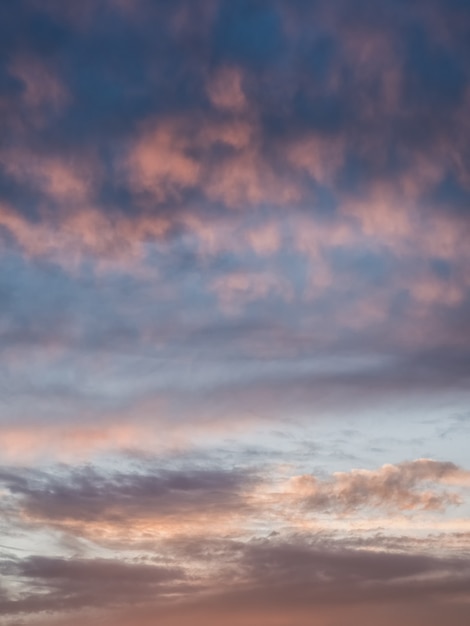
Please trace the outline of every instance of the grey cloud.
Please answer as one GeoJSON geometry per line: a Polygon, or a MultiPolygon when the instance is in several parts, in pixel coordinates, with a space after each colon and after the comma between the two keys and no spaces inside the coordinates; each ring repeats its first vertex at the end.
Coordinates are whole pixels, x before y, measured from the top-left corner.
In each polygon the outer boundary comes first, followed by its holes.
{"type": "Polygon", "coordinates": [[[257,477],[246,470],[224,470],[198,469],[178,470],[158,469],[125,473],[117,472],[108,474],[97,469],[87,468],[82,470],[73,469],[66,473],[44,473],[29,471],[23,473],[5,472],[0,473],[0,481],[8,488],[13,499],[11,503],[12,510],[17,507],[30,518],[40,523],[59,524],[68,520],[75,523],[108,522],[124,529],[133,522],[144,519],[162,520],[166,517],[190,517],[195,515],[240,514],[247,511],[250,506],[246,498],[246,492],[258,481],[257,477]]]}
{"type": "MultiPolygon", "coordinates": [[[[391,552],[348,548],[340,542],[315,541],[305,536],[298,535],[241,542],[219,541],[211,552],[209,543],[199,556],[201,564],[207,563],[207,549],[220,568],[213,580],[189,581],[179,568],[95,559],[68,559],[31,557],[23,560],[4,562],[3,567],[7,574],[15,576],[25,587],[22,598],[16,602],[3,601],[3,613],[53,611],[59,615],[64,611],[96,606],[113,608],[128,603],[137,603],[136,618],[142,619],[148,609],[155,614],[174,611],[183,615],[190,607],[196,614],[202,611],[209,617],[216,610],[239,615],[262,611],[323,610],[333,607],[353,607],[368,606],[370,610],[387,602],[400,606],[419,601],[452,602],[454,597],[467,593],[470,574],[468,559],[464,557],[440,557],[417,553],[391,552]],[[164,594],[177,594],[179,601],[171,610],[166,603],[164,594]]],[[[188,544],[185,549],[195,554],[188,544]]]]}
{"type": "Polygon", "coordinates": [[[2,602],[1,610],[4,615],[18,613],[33,613],[47,611],[77,610],[92,606],[97,607],[116,605],[152,600],[158,595],[174,593],[184,589],[186,576],[181,568],[175,565],[163,566],[109,559],[69,559],[32,556],[22,560],[2,562],[2,569],[6,575],[24,584],[23,592],[18,600],[7,599],[2,602]]]}

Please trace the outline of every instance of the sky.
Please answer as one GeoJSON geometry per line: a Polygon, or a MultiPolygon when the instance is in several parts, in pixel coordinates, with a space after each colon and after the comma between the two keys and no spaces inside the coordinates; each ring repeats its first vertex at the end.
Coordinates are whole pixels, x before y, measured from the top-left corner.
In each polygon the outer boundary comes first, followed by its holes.
{"type": "Polygon", "coordinates": [[[0,626],[338,626],[469,626],[470,614],[470,1],[464,0],[2,0],[0,14],[0,626]]]}

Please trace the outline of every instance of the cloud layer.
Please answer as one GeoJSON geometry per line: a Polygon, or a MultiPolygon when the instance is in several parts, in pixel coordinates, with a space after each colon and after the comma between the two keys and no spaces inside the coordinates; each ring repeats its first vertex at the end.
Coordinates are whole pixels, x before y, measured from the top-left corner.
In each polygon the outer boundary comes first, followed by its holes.
{"type": "Polygon", "coordinates": [[[469,473],[451,463],[422,459],[376,470],[352,470],[325,479],[308,476],[294,476],[285,484],[281,471],[269,468],[252,472],[196,466],[161,470],[148,458],[127,471],[58,466],[48,472],[4,468],[1,473],[5,517],[22,533],[41,533],[46,551],[59,551],[55,554],[14,555],[3,548],[2,566],[7,584],[16,583],[2,600],[2,613],[41,615],[44,611],[67,615],[77,611],[127,608],[128,604],[140,606],[139,611],[173,612],[172,604],[177,598],[183,622],[187,605],[210,614],[218,610],[268,612],[277,606],[297,611],[325,610],[334,605],[355,605],[421,601],[429,596],[450,600],[466,593],[470,566],[462,551],[464,536],[441,534],[439,548],[420,536],[425,527],[429,533],[436,523],[435,512],[461,505],[468,492],[469,473]],[[383,524],[382,512],[388,512],[392,529],[394,514],[407,514],[409,523],[419,511],[418,533],[393,538],[377,533],[377,524],[383,524]],[[358,529],[355,538],[333,523],[344,520],[344,513],[358,529]]]}
{"type": "Polygon", "coordinates": [[[369,626],[468,624],[468,412],[470,368],[470,124],[470,3],[466,0],[335,0],[80,0],[17,0],[0,3],[0,500],[1,561],[0,612],[7,625],[75,624],[214,624],[344,626],[352,621],[369,626]]]}

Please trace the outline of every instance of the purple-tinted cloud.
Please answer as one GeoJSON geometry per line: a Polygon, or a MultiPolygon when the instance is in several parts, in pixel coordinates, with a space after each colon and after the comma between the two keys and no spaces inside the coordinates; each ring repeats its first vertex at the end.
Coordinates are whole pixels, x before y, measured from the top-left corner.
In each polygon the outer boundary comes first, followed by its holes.
{"type": "Polygon", "coordinates": [[[352,622],[372,626],[468,624],[468,472],[464,469],[470,363],[470,123],[470,3],[466,0],[336,0],[80,0],[6,0],[0,4],[0,460],[0,503],[4,581],[0,589],[0,613],[30,624],[46,616],[59,626],[85,620],[104,624],[242,624],[343,626],[352,622]]]}

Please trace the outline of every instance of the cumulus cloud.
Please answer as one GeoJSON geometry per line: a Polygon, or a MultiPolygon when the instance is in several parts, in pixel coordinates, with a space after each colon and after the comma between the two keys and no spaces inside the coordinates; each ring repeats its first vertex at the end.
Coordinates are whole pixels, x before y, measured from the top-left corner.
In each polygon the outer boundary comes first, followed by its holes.
{"type": "Polygon", "coordinates": [[[449,462],[440,462],[429,459],[421,459],[411,462],[406,462],[396,465],[385,465],[377,470],[353,470],[349,472],[337,472],[331,478],[322,480],[310,475],[297,476],[291,479],[290,486],[294,494],[313,510],[329,510],[342,514],[349,514],[362,508],[384,508],[391,511],[436,510],[445,510],[448,506],[461,504],[462,500],[458,493],[440,487],[449,485],[466,486],[470,485],[470,473],[449,462]]]}

